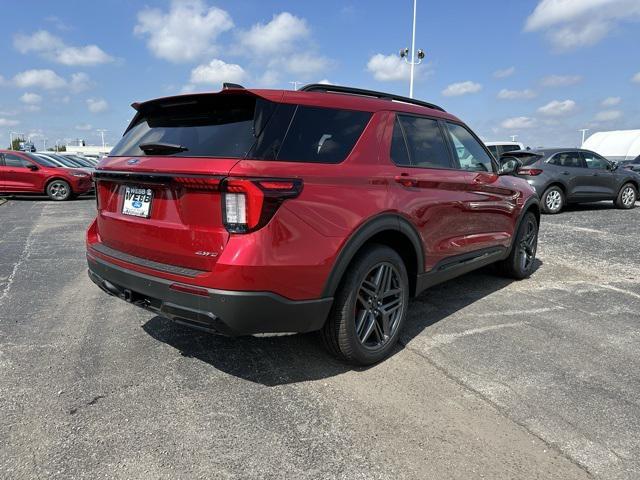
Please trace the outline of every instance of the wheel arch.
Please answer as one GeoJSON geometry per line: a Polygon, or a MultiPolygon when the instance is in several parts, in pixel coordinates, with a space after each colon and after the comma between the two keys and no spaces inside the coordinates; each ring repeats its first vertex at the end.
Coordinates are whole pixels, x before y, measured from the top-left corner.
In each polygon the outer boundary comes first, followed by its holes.
{"type": "Polygon", "coordinates": [[[372,244],[381,244],[393,248],[402,258],[406,266],[410,284],[410,295],[414,295],[416,291],[417,275],[424,270],[424,253],[420,237],[414,226],[407,220],[400,215],[389,213],[379,215],[362,224],[348,239],[342,247],[325,284],[322,296],[329,297],[334,295],[345,273],[358,253],[365,247],[372,244]]]}

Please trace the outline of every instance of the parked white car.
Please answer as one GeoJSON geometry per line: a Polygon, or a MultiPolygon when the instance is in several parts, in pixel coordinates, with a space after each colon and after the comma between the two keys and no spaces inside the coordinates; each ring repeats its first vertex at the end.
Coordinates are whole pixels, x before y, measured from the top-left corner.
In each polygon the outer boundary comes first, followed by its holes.
{"type": "Polygon", "coordinates": [[[525,145],[519,142],[501,141],[497,141],[495,142],[485,142],[485,144],[489,149],[496,159],[498,159],[504,154],[511,151],[520,150],[525,150],[525,145]]]}

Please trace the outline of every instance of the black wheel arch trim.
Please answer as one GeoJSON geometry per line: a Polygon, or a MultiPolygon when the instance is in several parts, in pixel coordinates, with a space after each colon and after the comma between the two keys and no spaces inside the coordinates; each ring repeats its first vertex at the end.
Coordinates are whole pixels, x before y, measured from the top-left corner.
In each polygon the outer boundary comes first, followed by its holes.
{"type": "Polygon", "coordinates": [[[511,244],[509,248],[505,257],[509,255],[514,245],[515,240],[518,232],[523,221],[527,213],[533,210],[535,214],[539,230],[541,218],[540,212],[541,213],[540,201],[537,196],[531,196],[525,203],[522,208],[514,230],[514,234],[512,236],[511,244]],[[533,209],[537,209],[537,213],[535,210],[533,209]]]}
{"type": "Polygon", "coordinates": [[[377,234],[386,231],[395,231],[404,234],[413,245],[416,259],[415,271],[419,276],[424,270],[424,253],[421,239],[415,227],[406,219],[400,215],[393,213],[383,213],[368,220],[359,227],[348,239],[342,247],[325,284],[322,295],[332,297],[337,289],[349,265],[362,246],[377,234]]]}

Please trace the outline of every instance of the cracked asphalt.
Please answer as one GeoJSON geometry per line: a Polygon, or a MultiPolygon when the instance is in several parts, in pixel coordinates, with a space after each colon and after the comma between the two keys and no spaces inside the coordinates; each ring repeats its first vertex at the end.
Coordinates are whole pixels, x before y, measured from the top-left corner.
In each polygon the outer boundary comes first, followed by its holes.
{"type": "Polygon", "coordinates": [[[537,270],[529,281],[511,282],[481,270],[431,289],[413,302],[401,345],[390,359],[369,369],[353,369],[328,357],[315,335],[226,339],[192,331],[102,294],[86,277],[83,235],[95,211],[92,198],[57,204],[46,200],[12,199],[0,209],[0,479],[60,478],[371,479],[585,479],[638,479],[640,473],[640,209],[619,212],[606,203],[574,208],[560,215],[543,217],[537,270]]]}

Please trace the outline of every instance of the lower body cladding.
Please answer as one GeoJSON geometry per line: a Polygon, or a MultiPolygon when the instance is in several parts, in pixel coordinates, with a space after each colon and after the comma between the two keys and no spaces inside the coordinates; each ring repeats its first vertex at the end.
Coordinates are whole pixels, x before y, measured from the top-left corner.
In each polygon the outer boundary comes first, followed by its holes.
{"type": "Polygon", "coordinates": [[[89,278],[105,292],[181,324],[212,333],[230,336],[246,335],[258,333],[309,332],[321,329],[324,324],[333,303],[333,298],[325,298],[313,300],[293,301],[270,292],[233,291],[209,289],[186,285],[143,274],[119,267],[92,256],[88,256],[89,278]]]}

